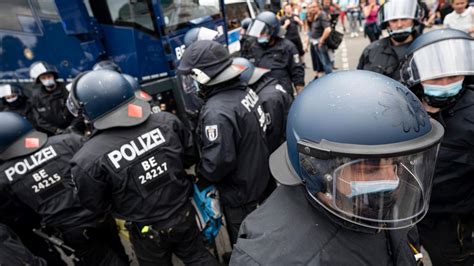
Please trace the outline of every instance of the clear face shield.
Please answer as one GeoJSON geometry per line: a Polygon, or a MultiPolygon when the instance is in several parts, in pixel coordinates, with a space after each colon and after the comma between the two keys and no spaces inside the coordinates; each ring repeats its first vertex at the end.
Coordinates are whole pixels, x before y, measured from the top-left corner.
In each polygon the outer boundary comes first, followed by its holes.
{"type": "Polygon", "coordinates": [[[411,154],[393,157],[365,158],[361,157],[357,158],[347,155],[336,156],[328,159],[322,159],[315,157],[313,153],[309,152],[311,148],[304,143],[298,143],[300,172],[311,197],[331,213],[343,219],[362,226],[378,229],[396,229],[411,226],[423,218],[428,209],[435,163],[438,149],[438,144],[425,150],[411,154]]]}
{"type": "Polygon", "coordinates": [[[466,39],[450,39],[438,42],[437,42],[421,48],[408,57],[403,66],[401,76],[404,83],[410,86],[429,80],[445,77],[467,75],[474,75],[474,41],[466,39]]]}
{"type": "Polygon", "coordinates": [[[81,109],[79,105],[72,94],[72,92],[70,92],[66,102],[66,106],[69,111],[74,117],[78,117],[80,113],[80,109],[81,109]]]}
{"type": "Polygon", "coordinates": [[[418,6],[417,1],[411,0],[390,0],[383,5],[382,16],[383,16],[380,22],[383,23],[387,22],[391,20],[404,19],[416,19],[417,11],[418,6]]]}
{"type": "Polygon", "coordinates": [[[271,32],[270,28],[267,24],[263,22],[258,20],[254,20],[250,26],[249,25],[249,29],[247,32],[248,35],[253,37],[260,38],[268,38],[268,40],[271,36],[271,32]]]}

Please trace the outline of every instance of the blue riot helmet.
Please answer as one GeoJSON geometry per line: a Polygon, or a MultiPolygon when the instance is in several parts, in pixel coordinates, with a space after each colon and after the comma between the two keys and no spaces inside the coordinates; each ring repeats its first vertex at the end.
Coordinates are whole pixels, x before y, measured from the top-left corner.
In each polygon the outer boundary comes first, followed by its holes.
{"type": "Polygon", "coordinates": [[[378,22],[381,29],[387,29],[390,37],[399,42],[405,41],[412,33],[414,28],[413,26],[420,23],[423,16],[422,11],[423,10],[419,5],[417,1],[413,0],[387,0],[381,7],[378,12],[378,22]],[[400,19],[410,19],[414,21],[413,25],[407,28],[401,29],[390,29],[388,26],[390,21],[400,19]]]}
{"type": "Polygon", "coordinates": [[[245,30],[249,30],[248,29],[252,22],[252,19],[248,17],[246,18],[245,18],[241,21],[240,25],[241,23],[241,27],[245,30]]]}
{"type": "Polygon", "coordinates": [[[272,37],[280,36],[280,23],[278,19],[275,14],[269,11],[264,11],[257,16],[250,26],[247,32],[247,35],[257,38],[258,43],[264,45],[269,43],[272,37]]]}
{"type": "Polygon", "coordinates": [[[150,105],[145,101],[136,97],[134,90],[128,81],[120,73],[109,70],[98,70],[83,73],[74,79],[67,102],[67,106],[70,112],[76,116],[82,115],[86,121],[91,122],[95,128],[101,130],[116,127],[125,127],[134,126],[143,123],[150,116],[150,105]]]}
{"type": "Polygon", "coordinates": [[[108,70],[115,71],[121,73],[122,71],[120,67],[114,62],[111,60],[104,60],[97,62],[92,68],[92,70],[108,70]]]}
{"type": "Polygon", "coordinates": [[[0,121],[2,121],[2,125],[0,128],[0,161],[5,161],[17,157],[27,155],[36,151],[42,147],[47,142],[47,135],[43,133],[36,131],[28,120],[17,113],[11,112],[0,112],[0,121]]]}
{"type": "Polygon", "coordinates": [[[33,63],[30,67],[29,72],[30,78],[34,80],[35,83],[39,83],[41,82],[45,87],[49,87],[55,85],[55,79],[59,78],[58,77],[58,73],[57,69],[53,66],[43,61],[38,61],[33,63]],[[54,79],[46,81],[41,81],[39,77],[46,74],[50,74],[53,75],[54,79]]]}
{"type": "Polygon", "coordinates": [[[152,98],[149,94],[142,90],[140,85],[138,81],[133,76],[126,74],[122,74],[122,75],[130,84],[135,92],[135,96],[138,98],[143,100],[149,102],[153,99],[152,98]]]}
{"type": "Polygon", "coordinates": [[[245,71],[241,73],[240,78],[240,80],[244,82],[245,84],[252,85],[256,83],[261,77],[270,71],[271,70],[257,67],[255,67],[248,59],[240,57],[238,57],[233,59],[233,64],[237,65],[241,65],[246,67],[245,71]]]}
{"type": "Polygon", "coordinates": [[[310,83],[295,100],[289,112],[286,134],[287,142],[281,145],[270,157],[270,170],[281,185],[304,185],[310,202],[316,207],[343,224],[378,229],[396,229],[412,226],[423,218],[428,209],[435,163],[439,144],[444,132],[443,126],[429,117],[417,97],[408,89],[400,83],[385,76],[374,72],[357,70],[336,72],[310,83]],[[347,86],[355,80],[359,81],[356,86],[347,86]]]}
{"type": "Polygon", "coordinates": [[[431,106],[441,108],[455,102],[462,94],[463,90],[466,86],[465,77],[474,75],[474,39],[468,34],[462,31],[453,29],[440,29],[428,32],[420,36],[409,46],[407,55],[402,65],[401,72],[401,76],[402,82],[415,91],[431,106]],[[441,79],[453,79],[438,85],[437,84],[441,79]]]}
{"type": "Polygon", "coordinates": [[[184,43],[186,47],[188,47],[193,43],[199,40],[215,40],[218,36],[219,35],[217,31],[204,27],[198,27],[190,30],[185,34],[184,39],[184,43]]]}

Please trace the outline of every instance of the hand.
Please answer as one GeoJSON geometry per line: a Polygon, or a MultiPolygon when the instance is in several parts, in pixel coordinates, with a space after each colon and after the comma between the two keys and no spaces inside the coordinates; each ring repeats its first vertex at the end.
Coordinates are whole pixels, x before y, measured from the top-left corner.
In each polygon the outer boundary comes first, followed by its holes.
{"type": "Polygon", "coordinates": [[[290,25],[291,21],[288,19],[286,19],[284,25],[284,27],[288,27],[290,25]]]}
{"type": "Polygon", "coordinates": [[[318,49],[321,49],[324,44],[325,43],[320,40],[318,43],[318,49]]]}
{"type": "Polygon", "coordinates": [[[295,85],[296,93],[297,95],[301,93],[303,91],[304,87],[303,85],[297,85],[296,87],[295,85]]]}

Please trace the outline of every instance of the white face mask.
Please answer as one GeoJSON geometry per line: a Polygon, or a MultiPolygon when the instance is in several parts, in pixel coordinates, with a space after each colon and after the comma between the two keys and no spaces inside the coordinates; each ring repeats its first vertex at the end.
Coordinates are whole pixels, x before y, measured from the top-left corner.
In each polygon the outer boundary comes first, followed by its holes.
{"type": "Polygon", "coordinates": [[[15,102],[18,98],[18,96],[13,96],[15,97],[5,98],[6,102],[11,103],[15,102]]]}
{"type": "Polygon", "coordinates": [[[46,87],[51,87],[55,85],[55,80],[53,79],[47,79],[43,80],[40,80],[42,84],[46,87]]]}

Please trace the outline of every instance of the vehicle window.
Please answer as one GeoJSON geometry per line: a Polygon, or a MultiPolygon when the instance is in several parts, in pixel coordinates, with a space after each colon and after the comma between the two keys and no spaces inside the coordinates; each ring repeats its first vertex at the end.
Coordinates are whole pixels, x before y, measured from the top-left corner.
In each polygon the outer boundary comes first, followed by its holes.
{"type": "Polygon", "coordinates": [[[37,6],[37,10],[39,11],[40,15],[52,17],[59,17],[58,13],[54,0],[36,0],[35,3],[36,1],[35,5],[37,6]]]}
{"type": "Polygon", "coordinates": [[[208,16],[219,14],[219,11],[217,7],[203,2],[201,3],[197,0],[160,0],[165,24],[169,27],[178,25],[184,23],[186,23],[192,20],[208,16]]]}
{"type": "Polygon", "coordinates": [[[111,18],[114,24],[137,24],[142,27],[152,31],[154,30],[151,13],[148,6],[147,2],[144,0],[107,0],[107,4],[110,12],[111,18]]]}
{"type": "Polygon", "coordinates": [[[244,18],[249,17],[250,17],[250,12],[249,14],[247,3],[245,2],[241,2],[241,3],[228,4],[225,8],[227,23],[228,31],[230,31],[239,27],[240,27],[240,23],[244,18]]]}
{"type": "Polygon", "coordinates": [[[37,22],[33,16],[31,8],[27,0],[2,0],[0,3],[0,29],[25,32],[32,33],[39,33],[40,31],[37,22]]]}

